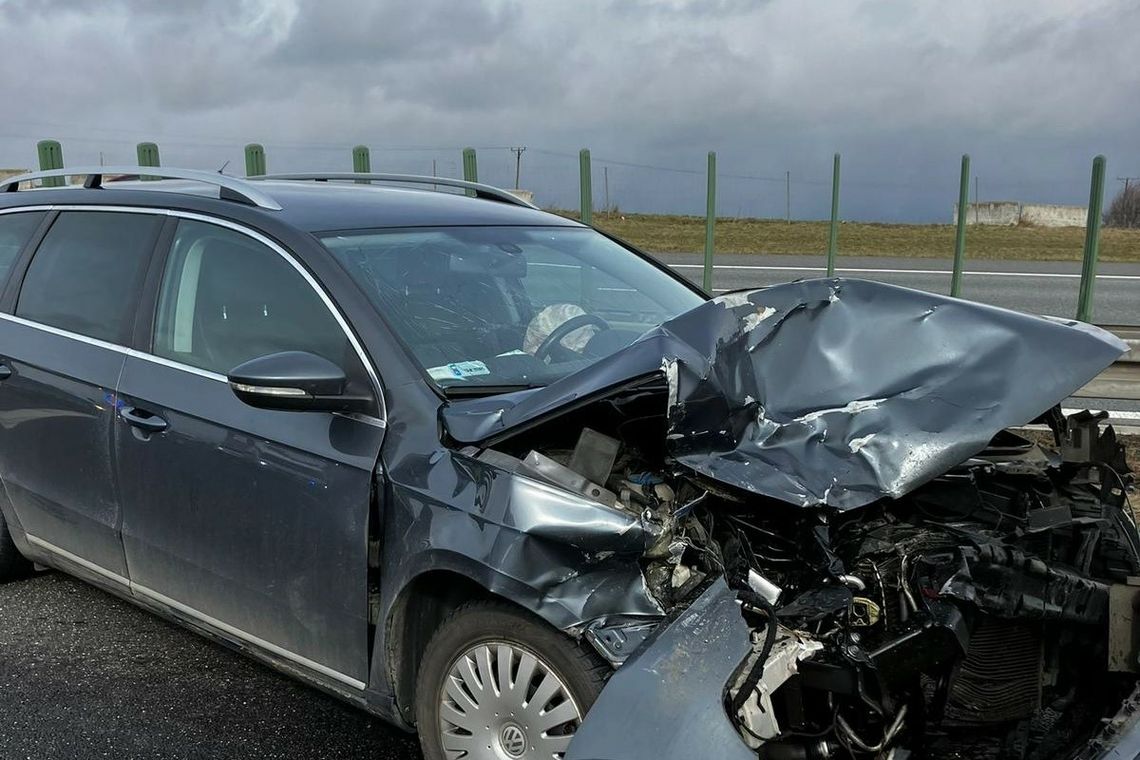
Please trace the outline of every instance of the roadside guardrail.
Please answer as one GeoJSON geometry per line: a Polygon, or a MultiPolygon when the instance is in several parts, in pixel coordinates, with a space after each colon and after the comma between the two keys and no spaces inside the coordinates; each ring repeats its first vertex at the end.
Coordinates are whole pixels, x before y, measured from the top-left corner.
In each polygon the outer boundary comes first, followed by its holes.
{"type": "Polygon", "coordinates": [[[1140,326],[1111,326],[1101,326],[1118,336],[1129,345],[1130,350],[1099,376],[1074,394],[1078,398],[1093,398],[1122,401],[1140,401],[1140,326]]]}
{"type": "Polygon", "coordinates": [[[1129,345],[1130,350],[1092,381],[1072,395],[1073,399],[1064,410],[1067,414],[1083,408],[1103,409],[1109,413],[1109,421],[1119,433],[1129,435],[1140,435],[1140,411],[1135,411],[1135,404],[1140,401],[1140,326],[1125,326],[1103,325],[1101,327],[1115,334],[1129,345]],[[1104,403],[1082,403],[1086,399],[1100,400],[1104,403]]]}

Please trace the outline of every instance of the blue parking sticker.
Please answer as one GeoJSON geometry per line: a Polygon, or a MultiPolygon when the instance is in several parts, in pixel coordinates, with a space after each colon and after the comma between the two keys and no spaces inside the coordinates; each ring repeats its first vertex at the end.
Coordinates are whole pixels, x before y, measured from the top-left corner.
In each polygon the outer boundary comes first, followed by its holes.
{"type": "Polygon", "coordinates": [[[453,376],[457,378],[462,378],[471,376],[486,375],[491,374],[486,365],[481,361],[464,361],[446,365],[448,369],[453,376]]]}

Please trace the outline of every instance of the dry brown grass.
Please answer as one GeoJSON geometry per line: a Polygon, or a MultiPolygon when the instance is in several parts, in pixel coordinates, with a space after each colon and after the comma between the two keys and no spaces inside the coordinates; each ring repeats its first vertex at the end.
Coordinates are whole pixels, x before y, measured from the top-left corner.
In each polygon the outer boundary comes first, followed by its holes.
{"type": "Polygon", "coordinates": [[[1126,451],[1126,456],[1130,469],[1135,473],[1140,474],[1140,436],[1132,435],[1122,436],[1122,442],[1126,451]]]}
{"type": "MultiPolygon", "coordinates": [[[[1081,260],[1085,230],[1078,228],[1052,228],[1024,225],[1007,227],[971,226],[967,232],[967,258],[973,259],[1038,260],[1081,260]]],[[[948,258],[953,256],[955,229],[952,225],[879,224],[848,222],[840,225],[839,248],[841,255],[875,255],[929,258],[948,258]]],[[[716,220],[716,253],[824,253],[827,246],[828,222],[726,219],[716,220]]],[[[691,216],[595,213],[594,225],[651,252],[694,252],[704,250],[704,218],[691,216]]],[[[1104,229],[1101,234],[1100,257],[1102,261],[1140,262],[1140,229],[1104,229]]]]}

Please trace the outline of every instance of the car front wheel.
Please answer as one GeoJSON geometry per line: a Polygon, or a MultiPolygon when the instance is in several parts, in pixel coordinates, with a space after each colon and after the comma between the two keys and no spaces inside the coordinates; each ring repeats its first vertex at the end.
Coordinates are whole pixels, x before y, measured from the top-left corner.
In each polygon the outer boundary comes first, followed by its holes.
{"type": "Polygon", "coordinates": [[[426,760],[506,760],[562,758],[585,714],[598,695],[611,669],[594,652],[527,614],[499,602],[476,602],[459,607],[439,628],[427,646],[418,677],[416,713],[421,743],[426,760]]]}

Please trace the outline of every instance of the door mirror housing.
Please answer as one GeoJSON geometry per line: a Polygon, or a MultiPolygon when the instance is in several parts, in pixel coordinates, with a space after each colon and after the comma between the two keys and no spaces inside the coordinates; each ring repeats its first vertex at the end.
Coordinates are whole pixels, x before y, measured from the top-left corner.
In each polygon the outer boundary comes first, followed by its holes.
{"type": "Polygon", "coordinates": [[[227,377],[231,389],[240,400],[253,407],[274,410],[338,412],[369,412],[374,402],[368,395],[355,395],[347,392],[348,380],[344,370],[327,359],[312,353],[300,351],[287,351],[267,355],[247,361],[231,370],[227,377]]]}

